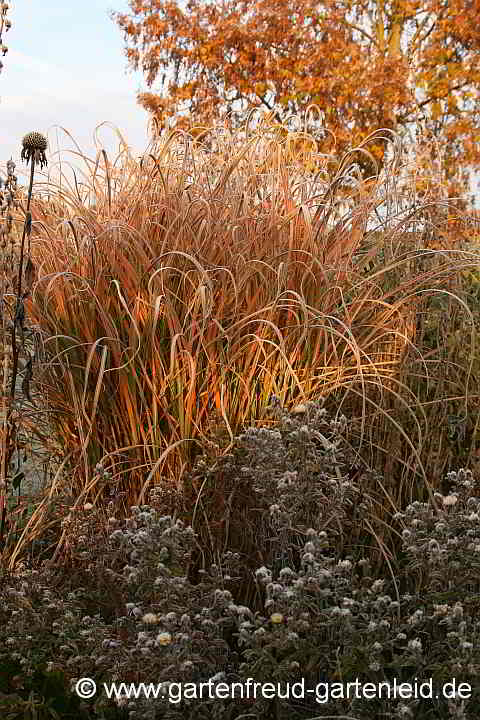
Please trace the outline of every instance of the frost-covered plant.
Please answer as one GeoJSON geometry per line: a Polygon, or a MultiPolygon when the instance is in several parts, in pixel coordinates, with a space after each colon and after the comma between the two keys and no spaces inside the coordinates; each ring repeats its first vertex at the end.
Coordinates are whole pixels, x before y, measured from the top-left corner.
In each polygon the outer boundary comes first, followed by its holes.
{"type": "MultiPolygon", "coordinates": [[[[2,613],[7,615],[4,631],[5,650],[0,650],[0,664],[10,656],[17,661],[26,676],[31,675],[39,665],[52,670],[66,669],[73,687],[79,678],[89,677],[108,682],[184,682],[210,678],[229,665],[228,646],[224,638],[224,626],[233,624],[224,610],[232,601],[232,594],[223,587],[223,574],[232,558],[227,555],[224,567],[212,567],[199,584],[193,586],[187,578],[188,563],[193,547],[194,532],[168,516],[162,517],[150,506],[132,507],[132,516],[121,522],[110,516],[109,525],[113,530],[97,558],[94,537],[88,536],[88,521],[83,524],[84,535],[78,535],[77,574],[82,563],[94,580],[101,581],[103,593],[111,593],[117,602],[124,601],[121,611],[107,623],[100,613],[89,615],[84,611],[89,602],[89,591],[96,588],[82,587],[70,590],[63,597],[44,586],[45,578],[30,574],[28,592],[36,594],[34,603],[27,599],[27,582],[18,588],[8,585],[4,588],[2,613]]],[[[148,702],[140,701],[130,703],[131,718],[155,717],[148,702]]],[[[93,710],[99,717],[110,703],[104,694],[98,696],[93,710]]],[[[189,714],[180,704],[178,718],[189,714]]]]}
{"type": "MultiPolygon", "coordinates": [[[[476,718],[479,700],[478,679],[480,668],[480,610],[477,573],[479,549],[476,486],[469,471],[448,474],[448,479],[456,484],[450,496],[435,496],[442,508],[439,516],[430,504],[414,503],[396,517],[404,522],[403,549],[407,556],[406,583],[416,584],[416,592],[397,595],[395,585],[382,579],[373,580],[367,559],[358,561],[336,560],[325,553],[326,535],[310,529],[299,572],[285,566],[277,574],[265,567],[257,570],[257,582],[266,589],[265,612],[257,615],[253,625],[237,627],[244,658],[240,670],[244,679],[253,675],[261,681],[304,682],[307,688],[319,690],[318,699],[311,692],[309,709],[320,708],[332,715],[349,711],[354,717],[476,718]],[[332,697],[334,684],[327,687],[324,682],[354,683],[357,679],[362,683],[409,683],[412,688],[424,681],[432,684],[433,692],[440,697],[393,699],[355,698],[348,702],[332,697]],[[463,698],[442,698],[441,689],[453,690],[465,682],[463,698]]],[[[255,709],[259,716],[267,716],[272,707],[271,701],[259,700],[255,709]]],[[[423,692],[430,693],[430,685],[426,685],[423,692]]]]}
{"type": "Polygon", "coordinates": [[[480,592],[480,498],[476,496],[478,488],[471,471],[462,469],[457,472],[448,472],[446,479],[452,491],[446,496],[436,493],[435,497],[440,508],[437,514],[430,503],[414,503],[401,515],[405,528],[403,532],[403,541],[410,558],[410,576],[416,571],[423,591],[436,592],[448,592],[452,598],[457,591],[458,599],[462,599],[467,591],[473,594],[480,592]]]}
{"type": "Polygon", "coordinates": [[[477,488],[468,470],[448,476],[454,487],[449,497],[435,497],[440,510],[428,504],[414,503],[396,516],[403,529],[404,574],[397,582],[376,577],[368,557],[338,550],[341,533],[330,519],[329,492],[337,499],[339,524],[352,522],[347,499],[360,497],[358,486],[344,477],[327,427],[312,429],[308,420],[327,421],[313,412],[299,433],[296,421],[272,432],[272,456],[258,439],[266,433],[253,434],[254,444],[244,443],[240,458],[251,475],[254,494],[264,499],[265,527],[276,527],[275,537],[284,550],[253,573],[262,607],[259,612],[239,602],[236,581],[244,570],[239,556],[227,550],[219,563],[206,566],[195,583],[188,572],[198,539],[192,529],[154,509],[157,492],[150,499],[152,506],[132,507],[130,517],[120,521],[112,504],[107,508],[106,539],[99,543],[99,512],[92,508],[70,521],[69,554],[70,579],[48,570],[3,579],[0,601],[0,670],[7,671],[13,688],[20,675],[25,689],[34,672],[63,673],[72,690],[79,678],[92,677],[96,683],[153,683],[165,697],[109,700],[102,691],[80,709],[93,718],[141,720],[189,718],[295,718],[348,716],[364,720],[375,718],[476,718],[480,692],[477,681],[480,667],[476,528],[477,488]],[[364,683],[410,683],[413,688],[431,679],[435,698],[386,697],[386,684],[381,698],[361,696],[364,683]],[[265,698],[257,685],[256,698],[250,685],[249,698],[198,695],[201,684],[240,683],[245,690],[249,681],[275,684],[275,691],[265,698]],[[471,698],[441,698],[443,683],[469,683],[471,698]],[[279,442],[295,467],[297,485],[286,482],[279,442]],[[315,467],[309,455],[309,442],[323,446],[315,467]],[[287,683],[298,683],[295,696],[286,694],[287,683]],[[189,684],[190,698],[181,695],[179,683],[189,684]],[[309,462],[310,483],[299,468],[309,462]],[[438,571],[438,556],[448,565],[438,571]],[[110,599],[110,605],[100,603],[100,595],[110,599]],[[297,550],[288,556],[293,539],[297,550]],[[311,490],[312,504],[304,496],[311,490]]]}
{"type": "MultiPolygon", "coordinates": [[[[208,502],[208,492],[214,496],[210,511],[205,512],[218,528],[222,516],[230,547],[245,554],[245,570],[249,577],[260,561],[279,568],[286,564],[292,567],[298,566],[301,549],[309,527],[322,532],[328,527],[328,534],[337,555],[353,551],[365,531],[364,519],[372,515],[372,501],[348,476],[356,466],[356,459],[352,451],[345,446],[342,435],[348,421],[342,415],[338,421],[329,418],[321,400],[298,405],[290,413],[284,410],[274,395],[272,403],[278,419],[276,427],[249,428],[237,438],[232,452],[220,458],[209,468],[204,459],[198,461],[191,474],[193,487],[206,486],[201,497],[204,507],[208,502]],[[219,510],[223,500],[225,507],[219,510]]],[[[211,529],[200,526],[198,530],[206,546],[213,539],[211,529]]],[[[214,543],[212,557],[226,543],[226,536],[220,534],[214,543]]],[[[373,471],[363,470],[363,477],[370,482],[373,471]]]]}

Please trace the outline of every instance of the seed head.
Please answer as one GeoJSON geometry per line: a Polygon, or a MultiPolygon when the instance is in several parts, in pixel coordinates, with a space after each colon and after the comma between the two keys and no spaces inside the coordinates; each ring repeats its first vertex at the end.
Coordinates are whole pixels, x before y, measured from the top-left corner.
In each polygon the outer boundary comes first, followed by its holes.
{"type": "Polygon", "coordinates": [[[143,615],[142,620],[145,624],[154,624],[158,623],[158,617],[156,614],[152,613],[145,613],[147,614],[143,615]]]}
{"type": "Polygon", "coordinates": [[[162,632],[157,635],[157,637],[155,641],[156,645],[159,645],[164,646],[169,645],[172,641],[172,637],[170,633],[166,632],[162,632]]]}
{"type": "Polygon", "coordinates": [[[36,132],[31,132],[24,136],[22,143],[22,148],[21,159],[26,161],[28,163],[32,157],[35,164],[40,164],[41,168],[47,164],[45,153],[48,144],[47,140],[43,134],[36,132]]]}

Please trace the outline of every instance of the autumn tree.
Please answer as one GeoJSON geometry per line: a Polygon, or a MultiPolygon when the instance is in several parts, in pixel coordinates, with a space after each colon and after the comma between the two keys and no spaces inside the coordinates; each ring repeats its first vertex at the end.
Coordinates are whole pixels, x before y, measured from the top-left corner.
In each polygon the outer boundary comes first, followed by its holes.
{"type": "MultiPolygon", "coordinates": [[[[159,79],[159,92],[140,93],[137,100],[164,127],[170,117],[179,125],[212,122],[227,110],[237,124],[248,107],[271,109],[280,123],[290,114],[300,115],[313,102],[323,111],[326,125],[335,135],[339,153],[360,142],[374,130],[384,127],[404,133],[420,120],[442,145],[446,170],[454,189],[466,184],[466,168],[479,168],[480,102],[478,87],[480,83],[480,12],[478,0],[325,0],[324,4],[307,0],[259,0],[252,2],[221,0],[130,0],[131,14],[113,13],[112,17],[124,32],[129,65],[144,72],[149,89],[159,79]]],[[[381,163],[383,146],[369,147],[381,163]]]]}

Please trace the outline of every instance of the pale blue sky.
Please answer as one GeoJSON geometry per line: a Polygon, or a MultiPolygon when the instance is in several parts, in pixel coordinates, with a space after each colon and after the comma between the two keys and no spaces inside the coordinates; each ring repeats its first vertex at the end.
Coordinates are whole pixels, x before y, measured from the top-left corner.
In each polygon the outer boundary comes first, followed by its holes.
{"type": "MultiPolygon", "coordinates": [[[[11,157],[17,164],[16,172],[22,185],[26,165],[20,161],[21,141],[24,134],[35,129],[49,136],[49,157],[57,148],[57,134],[60,148],[73,148],[71,141],[62,131],[54,129],[54,125],[62,126],[70,132],[87,155],[95,156],[93,133],[99,123],[109,121],[118,127],[136,155],[143,154],[148,144],[147,124],[149,115],[136,103],[136,92],[147,89],[142,74],[128,69],[122,30],[109,18],[109,11],[129,12],[127,0],[83,0],[78,3],[66,0],[9,0],[10,6],[7,17],[12,23],[11,29],[3,34],[3,43],[10,49],[2,60],[4,65],[0,78],[0,170],[4,170],[6,161],[11,157]]],[[[118,150],[118,141],[112,129],[103,127],[99,132],[104,147],[115,156],[118,150]]]]}

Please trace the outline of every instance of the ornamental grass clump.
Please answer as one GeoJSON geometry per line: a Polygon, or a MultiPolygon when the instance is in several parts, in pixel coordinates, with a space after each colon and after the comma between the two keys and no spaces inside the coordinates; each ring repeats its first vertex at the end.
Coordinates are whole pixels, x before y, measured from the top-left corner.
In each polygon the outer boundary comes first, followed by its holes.
{"type": "MultiPolygon", "coordinates": [[[[386,202],[381,186],[398,171],[394,161],[372,191],[357,183],[350,210],[342,216],[332,192],[346,177],[315,183],[294,173],[282,143],[265,127],[238,147],[236,137],[226,133],[217,153],[207,156],[193,137],[170,135],[138,164],[126,152],[123,169],[115,168],[101,151],[94,166],[84,157],[90,176],[69,195],[62,188],[34,198],[23,235],[31,228],[40,276],[24,309],[48,337],[48,397],[56,430],[73,459],[71,471],[55,478],[7,559],[12,575],[3,577],[0,616],[0,706],[4,716],[56,715],[116,719],[219,717],[300,718],[322,716],[475,718],[477,690],[467,702],[318,698],[182,699],[177,703],[120,697],[114,703],[102,693],[81,704],[72,692],[78,680],[160,683],[167,693],[171,682],[304,680],[307,688],[324,681],[413,681],[414,677],[473,680],[477,671],[475,487],[452,490],[448,496],[435,495],[422,457],[427,411],[409,390],[401,399],[399,373],[409,347],[421,363],[431,361],[412,345],[423,332],[417,315],[427,308],[424,298],[454,292],[455,275],[478,264],[478,254],[443,245],[419,228],[433,222],[434,198],[409,196],[414,205],[404,215],[399,203],[373,232],[370,225],[386,202]],[[383,453],[387,470],[395,456],[403,474],[372,471],[363,439],[370,439],[371,460],[383,453]],[[36,570],[17,572],[33,542],[49,551],[35,557],[36,570]],[[344,394],[333,421],[317,398],[321,394],[331,401],[338,389],[344,394]],[[354,425],[345,400],[352,397],[363,405],[354,425]],[[410,434],[398,423],[393,395],[410,422],[410,434]],[[281,394],[285,409],[274,395],[274,419],[265,418],[272,393],[281,394]],[[449,558],[453,571],[442,572],[438,560],[449,558]],[[464,580],[463,600],[453,584],[456,577],[464,580]],[[394,426],[401,441],[396,449],[389,428],[394,426]]],[[[450,393],[471,413],[472,362],[466,362],[464,383],[450,393]]],[[[24,143],[26,160],[41,161],[44,146],[34,136],[24,143]]],[[[430,399],[428,407],[447,403],[446,397],[430,399]]]]}
{"type": "MultiPolygon", "coordinates": [[[[133,158],[123,137],[118,157],[112,162],[101,148],[94,160],[77,153],[75,183],[61,177],[36,192],[32,208],[33,260],[41,273],[25,309],[44,334],[45,372],[42,387],[54,436],[70,456],[71,466],[51,484],[53,496],[67,483],[82,504],[104,499],[111,492],[126,491],[128,504],[143,504],[153,484],[171,485],[182,492],[186,474],[213,433],[215,412],[229,444],[244,426],[262,422],[269,396],[277,392],[287,406],[338,393],[343,413],[351,417],[349,441],[386,480],[387,507],[401,505],[426,487],[425,443],[431,434],[430,418],[435,409],[465,400],[465,413],[471,414],[475,402],[470,364],[458,371],[463,387],[440,385],[429,375],[429,382],[444,395],[421,403],[399,377],[409,347],[416,356],[407,373],[429,372],[431,359],[423,358],[418,319],[430,296],[455,292],[454,277],[478,264],[478,253],[456,250],[465,225],[463,216],[451,225],[438,184],[427,182],[419,194],[417,169],[406,163],[399,136],[389,132],[389,152],[379,176],[367,182],[358,177],[358,158],[379,133],[341,159],[311,151],[315,172],[307,171],[291,151],[298,134],[282,131],[267,119],[254,128],[249,118],[239,133],[220,125],[207,130],[208,139],[176,131],[156,140],[140,160],[133,158]],[[99,461],[112,473],[108,484],[94,472],[99,461]]],[[[39,507],[7,559],[12,569],[43,523],[46,504],[39,507]]],[[[438,456],[434,467],[446,465],[444,446],[437,441],[438,456]]],[[[473,326],[462,342],[473,348],[473,326]]],[[[388,519],[380,501],[376,508],[384,524],[388,519]]],[[[368,493],[377,491],[374,479],[368,493]]]]}

